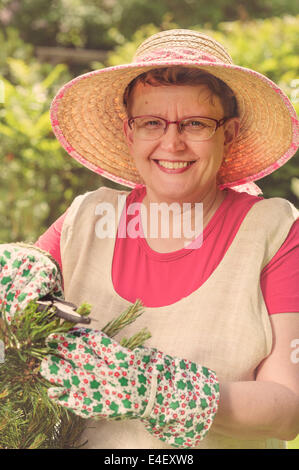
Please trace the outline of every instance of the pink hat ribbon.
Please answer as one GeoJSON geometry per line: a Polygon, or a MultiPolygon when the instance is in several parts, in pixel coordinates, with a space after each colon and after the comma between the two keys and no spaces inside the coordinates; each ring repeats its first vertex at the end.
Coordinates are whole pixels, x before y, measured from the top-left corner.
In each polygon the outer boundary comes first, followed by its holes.
{"type": "Polygon", "coordinates": [[[170,49],[165,49],[161,50],[157,49],[150,52],[150,54],[146,54],[135,57],[134,62],[138,63],[143,62],[155,62],[159,61],[180,60],[192,61],[197,62],[201,61],[214,62],[221,62],[220,60],[211,55],[201,53],[199,50],[182,48],[176,50],[170,49]]]}

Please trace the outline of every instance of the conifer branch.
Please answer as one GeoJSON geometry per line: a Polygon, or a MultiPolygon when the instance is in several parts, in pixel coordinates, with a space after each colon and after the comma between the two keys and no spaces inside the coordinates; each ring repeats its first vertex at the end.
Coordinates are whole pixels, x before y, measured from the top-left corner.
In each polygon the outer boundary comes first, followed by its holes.
{"type": "MultiPolygon", "coordinates": [[[[4,309],[0,310],[0,338],[4,346],[4,361],[0,363],[0,449],[74,448],[78,448],[84,444],[81,437],[86,425],[86,420],[57,404],[48,397],[47,390],[51,385],[39,372],[41,362],[48,353],[52,352],[45,342],[49,334],[67,332],[75,325],[55,316],[55,307],[49,307],[39,312],[37,302],[31,301],[23,311],[16,313],[9,324],[4,313],[4,309]]],[[[134,322],[142,313],[142,302],[138,301],[125,310],[121,315],[110,322],[101,330],[109,336],[114,336],[126,326],[134,322]]],[[[123,338],[120,344],[131,349],[141,345],[151,336],[148,330],[145,328],[128,339],[123,338]]],[[[84,302],[76,311],[81,315],[89,315],[92,307],[84,302]]]]}

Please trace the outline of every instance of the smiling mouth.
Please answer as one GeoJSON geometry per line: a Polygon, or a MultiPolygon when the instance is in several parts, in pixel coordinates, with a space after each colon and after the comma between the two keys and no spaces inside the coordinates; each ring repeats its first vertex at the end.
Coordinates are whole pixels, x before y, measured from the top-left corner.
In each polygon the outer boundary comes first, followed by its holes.
{"type": "Polygon", "coordinates": [[[177,172],[182,172],[188,169],[195,161],[177,161],[159,160],[155,159],[154,161],[159,168],[167,172],[174,172],[179,173],[177,172]]]}

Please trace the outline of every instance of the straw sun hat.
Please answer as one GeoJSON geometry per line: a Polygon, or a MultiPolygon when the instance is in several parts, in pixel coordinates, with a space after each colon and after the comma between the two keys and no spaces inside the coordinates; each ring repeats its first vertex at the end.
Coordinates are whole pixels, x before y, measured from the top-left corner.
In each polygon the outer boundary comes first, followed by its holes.
{"type": "Polygon", "coordinates": [[[232,64],[231,58],[222,45],[204,34],[190,30],[177,30],[173,29],[153,35],[139,46],[132,63],[106,68],[81,75],[63,86],[54,99],[51,108],[51,122],[56,136],[69,155],[91,170],[109,179],[132,188],[143,182],[129,153],[123,133],[123,120],[127,117],[123,102],[123,94],[128,84],[140,74],[154,68],[174,66],[188,66],[206,71],[221,79],[233,90],[237,101],[240,120],[240,133],[231,150],[230,154],[226,156],[219,171],[219,184],[223,187],[232,187],[258,180],[282,166],[297,151],[299,138],[299,127],[295,112],[288,98],[277,85],[264,76],[252,70],[232,64]]]}

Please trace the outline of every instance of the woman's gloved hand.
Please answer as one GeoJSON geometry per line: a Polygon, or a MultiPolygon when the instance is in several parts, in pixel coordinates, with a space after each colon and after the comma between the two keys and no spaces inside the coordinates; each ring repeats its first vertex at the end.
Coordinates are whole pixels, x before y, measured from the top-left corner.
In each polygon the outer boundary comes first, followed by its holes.
{"type": "Polygon", "coordinates": [[[62,285],[62,278],[59,266],[49,254],[32,245],[20,243],[8,243],[0,245],[0,313],[5,314],[7,320],[10,322],[15,313],[25,308],[28,304],[30,300],[38,300],[50,293],[57,297],[63,298],[62,285]]]}
{"type": "Polygon", "coordinates": [[[217,379],[213,371],[187,360],[171,357],[153,348],[139,347],[131,351],[123,347],[100,331],[80,328],[75,328],[66,334],[50,335],[47,342],[55,354],[47,356],[42,362],[40,371],[42,375],[54,385],[48,391],[49,397],[83,417],[90,418],[123,419],[142,419],[148,430],[159,438],[177,447],[194,447],[199,443],[209,430],[217,409],[219,390],[217,379]]]}

